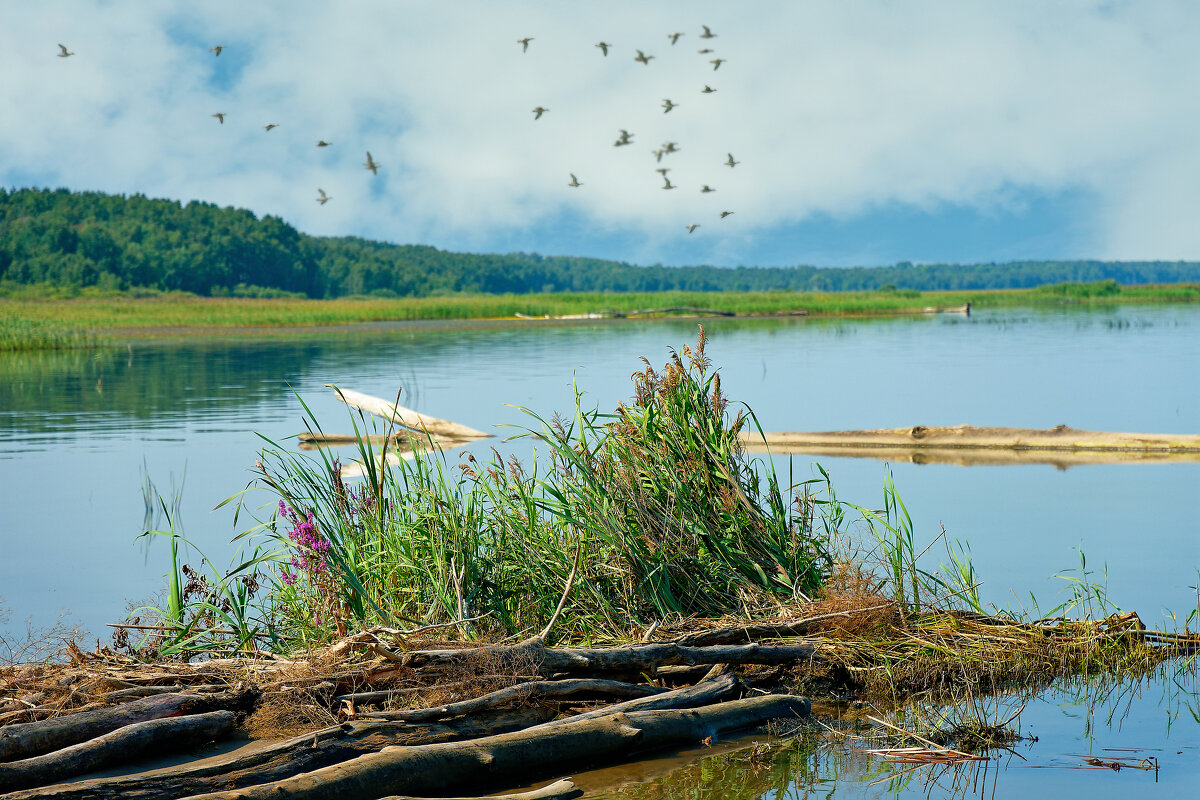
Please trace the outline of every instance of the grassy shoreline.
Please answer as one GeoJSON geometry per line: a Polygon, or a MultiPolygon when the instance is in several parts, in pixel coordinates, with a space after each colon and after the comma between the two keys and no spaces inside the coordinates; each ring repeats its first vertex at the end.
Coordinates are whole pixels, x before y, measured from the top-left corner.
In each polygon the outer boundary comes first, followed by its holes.
{"type": "Polygon", "coordinates": [[[651,293],[565,293],[526,295],[470,295],[418,298],[265,299],[201,297],[183,294],[136,296],[129,294],[73,298],[25,296],[0,299],[0,350],[63,349],[101,345],[116,339],[193,335],[197,332],[237,332],[270,330],[278,333],[386,322],[499,320],[609,312],[625,315],[639,310],[685,307],[708,309],[743,316],[769,316],[801,313],[815,317],[888,316],[960,308],[969,302],[975,309],[1014,306],[1053,307],[1068,305],[1109,306],[1124,304],[1181,303],[1200,302],[1200,284],[1181,284],[1123,287],[1111,281],[1091,284],[1062,284],[1031,289],[922,292],[910,290],[828,293],[778,291],[738,293],[673,292],[651,293]]]}

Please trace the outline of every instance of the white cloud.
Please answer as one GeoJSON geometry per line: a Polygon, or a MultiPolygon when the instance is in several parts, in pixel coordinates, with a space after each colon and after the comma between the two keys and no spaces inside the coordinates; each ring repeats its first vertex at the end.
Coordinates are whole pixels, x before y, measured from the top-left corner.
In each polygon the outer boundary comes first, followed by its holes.
{"type": "Polygon", "coordinates": [[[490,250],[522,229],[553,225],[566,211],[598,230],[627,232],[633,257],[670,260],[688,222],[702,222],[715,259],[733,260],[747,241],[820,214],[844,218],[896,202],[928,209],[951,203],[1003,211],[1029,191],[1042,194],[1081,189],[1096,195],[1101,213],[1086,253],[1116,257],[1196,257],[1200,236],[1189,222],[1200,209],[1200,114],[1192,96],[1200,70],[1194,43],[1200,7],[1184,2],[1138,3],[961,2],[940,0],[730,4],[711,2],[644,3],[338,2],[80,3],[9,4],[0,33],[0,180],[204,200],[281,215],[305,231],[490,250]],[[664,192],[651,150],[669,139],[683,148],[661,162],[680,189],[664,192]],[[717,72],[697,50],[706,45],[728,60],[717,72]],[[384,167],[376,179],[361,167],[367,149],[384,167]],[[634,133],[634,146],[612,147],[621,127],[634,133]],[[635,47],[655,56],[649,67],[632,61],[635,47]],[[319,185],[335,198],[325,207],[313,202],[319,185]],[[593,45],[602,38],[615,44],[607,59],[593,45]],[[743,162],[735,170],[721,165],[729,151],[743,162]],[[666,96],[681,105],[668,115],[659,106],[666,96]],[[586,184],[578,190],[565,186],[572,171],[586,184]],[[539,104],[552,110],[536,122],[530,109],[539,104]],[[229,47],[218,59],[206,51],[218,42],[229,47]],[[715,213],[727,207],[737,215],[719,224],[715,213]],[[55,58],[59,40],[77,55],[55,58]],[[686,35],[673,47],[665,35],[678,29],[686,35]],[[523,36],[534,36],[528,54],[515,42],[523,36]],[[719,38],[699,40],[701,22],[719,38]],[[224,126],[208,115],[228,112],[224,126]],[[719,191],[700,195],[703,182],[719,191]]]}

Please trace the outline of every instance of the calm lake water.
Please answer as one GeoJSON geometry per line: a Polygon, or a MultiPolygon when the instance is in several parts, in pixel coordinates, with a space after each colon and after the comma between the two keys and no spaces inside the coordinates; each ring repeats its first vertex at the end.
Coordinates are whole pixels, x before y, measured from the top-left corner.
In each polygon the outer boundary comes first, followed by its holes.
{"type": "MultiPolygon", "coordinates": [[[[381,326],[296,339],[208,339],[183,343],[143,343],[101,354],[0,354],[0,607],[10,610],[6,631],[48,624],[62,614],[107,640],[105,623],[122,619],[128,604],[149,600],[161,589],[168,558],[164,544],[133,541],[144,526],[143,473],[165,493],[181,485],[183,532],[222,567],[232,556],[233,514],[209,509],[245,487],[263,435],[278,440],[303,431],[301,396],[327,432],[350,432],[349,414],[323,385],[330,383],[389,398],[401,387],[404,405],[483,429],[528,419],[507,404],[529,407],[545,415],[572,409],[572,379],[586,392],[585,402],[609,411],[632,392],[628,376],[641,367],[640,355],[661,366],[671,349],[695,342],[695,322],[653,322],[518,326],[490,324],[381,326]]],[[[991,311],[971,315],[848,321],[802,320],[708,321],[709,352],[729,397],[748,403],[766,430],[827,430],[959,423],[1044,428],[1064,423],[1080,429],[1200,433],[1200,307],[1141,307],[1086,311],[991,311]]],[[[891,465],[896,484],[925,542],[945,527],[949,537],[970,543],[984,601],[1004,607],[1030,607],[1032,593],[1044,610],[1062,602],[1067,581],[1054,576],[1085,564],[1120,608],[1138,610],[1149,625],[1167,625],[1198,605],[1200,463],[1105,465],[1073,467],[913,465],[891,465]]],[[[878,508],[886,466],[877,460],[821,457],[841,499],[878,508]]],[[[811,456],[778,458],[777,467],[796,481],[816,475],[811,456]]],[[[480,458],[514,447],[494,439],[471,447],[480,458]]],[[[1184,712],[1184,725],[1196,777],[1196,722],[1184,712]]],[[[931,568],[944,556],[940,544],[925,556],[931,568]]]]}

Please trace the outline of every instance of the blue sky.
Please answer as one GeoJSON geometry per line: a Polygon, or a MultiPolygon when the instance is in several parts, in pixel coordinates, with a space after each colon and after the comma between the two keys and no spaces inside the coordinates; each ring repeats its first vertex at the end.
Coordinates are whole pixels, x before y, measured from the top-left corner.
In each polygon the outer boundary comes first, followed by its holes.
{"type": "Polygon", "coordinates": [[[0,50],[0,185],[74,188],[212,202],[280,216],[306,233],[365,237],[455,250],[583,255],[649,264],[842,265],[1047,258],[1171,259],[1200,258],[1200,51],[1200,5],[1184,2],[963,2],[959,0],[756,2],[441,2],[362,1],[210,2],[53,0],[5,5],[0,50]],[[677,141],[680,149],[658,161],[651,151],[677,141]],[[362,165],[369,150],[382,169],[373,177],[362,165]],[[622,128],[632,133],[632,146],[613,147],[622,128]],[[637,48],[654,57],[647,66],[633,60],[637,48]],[[60,41],[76,55],[56,58],[60,41]],[[316,204],[318,186],[334,199],[316,204]],[[594,44],[612,42],[607,58],[594,44]],[[516,40],[533,36],[527,53],[516,40]],[[679,105],[664,114],[664,97],[679,105]],[[535,121],[532,108],[551,109],[535,121]]]}

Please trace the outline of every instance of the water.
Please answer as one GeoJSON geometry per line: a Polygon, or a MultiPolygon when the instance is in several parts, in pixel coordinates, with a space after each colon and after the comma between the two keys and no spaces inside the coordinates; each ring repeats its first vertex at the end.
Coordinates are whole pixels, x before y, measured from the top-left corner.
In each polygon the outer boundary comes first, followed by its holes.
{"type": "MultiPolygon", "coordinates": [[[[210,338],[181,344],[146,342],[103,354],[0,354],[0,605],[11,613],[0,633],[49,624],[61,615],[106,639],[105,625],[161,591],[168,556],[161,542],[134,541],[144,527],[143,470],[165,492],[181,484],[183,532],[221,566],[233,556],[231,511],[209,509],[245,487],[263,435],[278,441],[303,430],[299,393],[327,432],[350,432],[348,415],[324,385],[330,382],[387,398],[403,387],[403,404],[481,429],[529,422],[511,403],[548,414],[572,408],[572,379],[586,392],[585,401],[607,410],[628,397],[639,355],[661,365],[671,348],[695,341],[694,321],[559,325],[380,326],[301,339],[210,338]]],[[[1065,423],[1080,429],[1200,433],[1200,309],[1191,306],[1049,311],[1002,310],[971,315],[858,321],[708,321],[709,355],[721,370],[726,394],[751,405],[765,430],[828,430],[960,423],[1043,428],[1065,423]]],[[[970,542],[984,600],[1004,607],[1048,609],[1065,599],[1060,572],[1080,568],[1082,551],[1093,581],[1105,581],[1110,600],[1159,626],[1196,608],[1200,547],[1195,510],[1200,463],[1082,466],[1063,471],[1041,465],[989,467],[897,464],[890,468],[924,542],[945,527],[949,537],[970,542]]],[[[821,458],[842,499],[878,508],[886,465],[871,459],[821,458]]],[[[810,457],[779,458],[777,468],[799,480],[816,474],[810,457]]],[[[512,446],[493,438],[470,448],[480,457],[512,446]]],[[[1187,743],[1195,748],[1197,724],[1184,714],[1187,743]]],[[[944,552],[938,544],[924,557],[935,567],[944,552]]],[[[1162,745],[1165,733],[1143,740],[1162,745]]]]}

